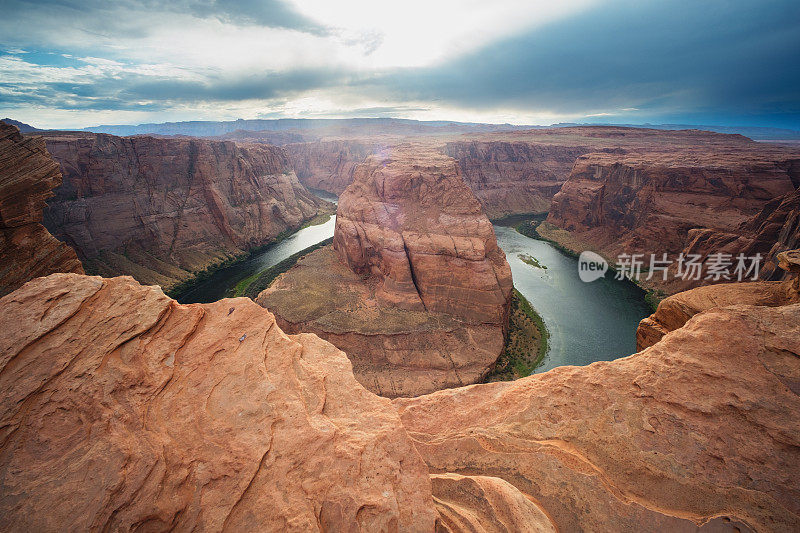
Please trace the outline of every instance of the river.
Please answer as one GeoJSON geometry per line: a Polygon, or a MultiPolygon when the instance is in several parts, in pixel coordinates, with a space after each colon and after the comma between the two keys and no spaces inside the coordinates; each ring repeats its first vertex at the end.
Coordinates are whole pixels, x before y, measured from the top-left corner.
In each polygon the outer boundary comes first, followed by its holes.
{"type": "Polygon", "coordinates": [[[207,303],[216,301],[225,297],[228,290],[236,286],[238,282],[251,275],[273,266],[292,255],[333,236],[336,216],[332,216],[329,220],[322,224],[307,227],[299,230],[287,238],[244,260],[216,271],[206,280],[198,284],[178,298],[179,303],[207,303]]]}
{"type": "Polygon", "coordinates": [[[609,360],[629,355],[636,352],[636,331],[639,321],[650,314],[651,310],[644,300],[644,292],[631,282],[616,280],[610,271],[605,277],[590,283],[583,283],[578,276],[577,259],[563,253],[549,243],[524,236],[511,227],[494,225],[499,245],[505,252],[512,271],[515,288],[527,298],[543,319],[550,334],[548,354],[535,372],[543,372],[562,365],[585,365],[596,361],[609,360]],[[546,269],[533,266],[523,261],[519,255],[535,258],[546,269]]]}
{"type": "MultiPolygon", "coordinates": [[[[559,251],[549,243],[527,237],[508,226],[494,225],[499,245],[505,252],[512,270],[515,287],[525,296],[541,315],[550,333],[548,354],[535,372],[542,372],[561,365],[582,365],[601,360],[609,360],[634,353],[636,328],[640,320],[651,313],[643,298],[643,291],[631,283],[614,280],[612,274],[591,283],[581,283],[577,273],[577,260],[559,251]],[[547,269],[532,266],[522,261],[519,255],[526,255],[535,259],[547,269]]],[[[219,300],[242,279],[273,266],[292,255],[333,236],[335,217],[331,217],[326,223],[301,229],[286,239],[245,260],[215,272],[211,277],[180,297],[180,303],[205,303],[219,300]]]]}

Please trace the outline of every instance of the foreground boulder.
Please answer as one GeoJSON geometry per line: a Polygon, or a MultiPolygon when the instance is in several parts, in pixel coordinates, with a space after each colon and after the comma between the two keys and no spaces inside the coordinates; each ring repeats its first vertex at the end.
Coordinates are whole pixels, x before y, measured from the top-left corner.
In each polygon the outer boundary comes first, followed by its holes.
{"type": "Polygon", "coordinates": [[[464,181],[454,160],[416,146],[402,146],[380,156],[372,156],[356,170],[356,180],[340,198],[333,247],[326,247],[309,254],[258,296],[257,302],[275,313],[282,328],[290,332],[312,332],[332,342],[351,357],[357,379],[372,392],[391,397],[423,394],[442,388],[474,383],[489,372],[503,349],[512,286],[510,267],[497,244],[492,225],[464,181]]]}
{"type": "Polygon", "coordinates": [[[7,294],[31,279],[57,272],[83,273],[83,268],[73,249],[53,237],[41,223],[46,200],[53,196],[52,190],[61,184],[62,178],[58,163],[49,154],[41,137],[23,137],[15,126],[0,121],[0,296],[7,294]]]}
{"type": "Polygon", "coordinates": [[[277,327],[271,314],[247,299],[229,299],[206,305],[179,305],[156,288],[140,286],[130,278],[105,279],[57,273],[31,282],[0,300],[0,512],[1,531],[125,530],[338,531],[432,531],[436,519],[428,474],[389,401],[369,393],[354,380],[346,355],[313,335],[287,336],[277,327]]]}
{"type": "MultiPolygon", "coordinates": [[[[403,421],[432,472],[501,478],[541,509],[558,531],[795,531],[800,529],[800,303],[781,307],[741,306],[714,309],[700,314],[650,348],[627,358],[580,367],[563,367],[513,382],[494,383],[441,391],[423,397],[394,400],[403,421]]],[[[478,498],[471,505],[486,507],[478,498]]]]}

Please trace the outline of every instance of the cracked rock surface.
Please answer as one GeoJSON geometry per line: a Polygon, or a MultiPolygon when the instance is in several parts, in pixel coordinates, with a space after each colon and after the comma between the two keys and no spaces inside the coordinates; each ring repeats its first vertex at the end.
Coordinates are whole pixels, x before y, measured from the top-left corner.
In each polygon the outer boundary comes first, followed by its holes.
{"type": "Polygon", "coordinates": [[[420,144],[405,144],[369,158],[355,170],[355,180],[340,197],[333,246],[310,253],[259,295],[257,302],[275,313],[282,328],[290,332],[314,332],[346,352],[353,362],[355,375],[366,388],[388,397],[419,395],[443,388],[478,382],[492,367],[503,348],[512,284],[510,267],[497,243],[492,225],[482,211],[479,203],[464,181],[456,161],[420,144]]]}
{"type": "Polygon", "coordinates": [[[428,472],[388,400],[373,395],[356,382],[345,354],[312,334],[287,336],[276,326],[273,316],[247,298],[227,299],[212,304],[181,305],[163,295],[159,288],[141,286],[129,277],[106,279],[68,274],[56,274],[32,281],[0,301],[0,390],[4,390],[0,403],[0,530],[8,531],[118,530],[341,531],[432,531],[435,519],[428,472]]]}

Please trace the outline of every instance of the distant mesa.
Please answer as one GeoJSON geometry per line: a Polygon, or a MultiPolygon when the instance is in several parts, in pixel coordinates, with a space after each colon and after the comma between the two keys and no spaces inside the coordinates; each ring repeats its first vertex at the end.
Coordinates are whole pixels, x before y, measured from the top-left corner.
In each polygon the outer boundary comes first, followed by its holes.
{"type": "Polygon", "coordinates": [[[22,133],[29,133],[34,132],[43,131],[28,124],[8,118],[5,118],[1,121],[14,126],[22,133]]]}

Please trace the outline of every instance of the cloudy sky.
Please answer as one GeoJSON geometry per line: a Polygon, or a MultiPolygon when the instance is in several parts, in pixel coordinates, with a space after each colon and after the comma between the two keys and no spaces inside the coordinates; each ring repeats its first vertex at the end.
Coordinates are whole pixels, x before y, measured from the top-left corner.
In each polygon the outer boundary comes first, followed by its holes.
{"type": "Polygon", "coordinates": [[[800,129],[800,0],[449,0],[0,0],[0,114],[45,128],[205,119],[380,116],[526,124],[549,124],[561,121],[775,126],[800,129]]]}

